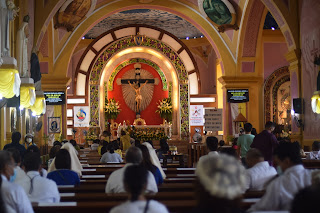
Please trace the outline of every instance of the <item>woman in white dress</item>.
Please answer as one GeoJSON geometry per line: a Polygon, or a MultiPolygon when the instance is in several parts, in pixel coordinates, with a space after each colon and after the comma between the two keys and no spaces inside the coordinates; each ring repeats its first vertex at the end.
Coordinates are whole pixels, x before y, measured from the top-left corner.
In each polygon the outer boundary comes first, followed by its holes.
{"type": "Polygon", "coordinates": [[[124,175],[124,183],[125,189],[129,194],[129,200],[122,204],[113,208],[109,213],[128,213],[126,212],[135,213],[168,213],[167,208],[162,204],[154,200],[146,200],[144,193],[146,188],[148,176],[148,170],[144,167],[140,165],[131,165],[126,168],[124,175]]]}

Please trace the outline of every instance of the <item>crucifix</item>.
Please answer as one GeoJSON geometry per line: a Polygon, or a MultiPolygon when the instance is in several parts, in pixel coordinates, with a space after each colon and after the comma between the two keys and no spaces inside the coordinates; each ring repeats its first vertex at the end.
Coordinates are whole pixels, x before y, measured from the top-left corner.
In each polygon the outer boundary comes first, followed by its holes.
{"type": "Polygon", "coordinates": [[[131,88],[135,91],[135,111],[137,115],[140,114],[141,110],[141,105],[143,97],[141,93],[141,89],[147,84],[156,84],[156,86],[159,82],[159,80],[157,78],[153,79],[142,79],[140,74],[141,68],[141,64],[138,64],[138,63],[134,65],[135,71],[135,78],[133,79],[120,79],[120,81],[118,81],[118,85],[125,84],[129,84],[131,88]]]}

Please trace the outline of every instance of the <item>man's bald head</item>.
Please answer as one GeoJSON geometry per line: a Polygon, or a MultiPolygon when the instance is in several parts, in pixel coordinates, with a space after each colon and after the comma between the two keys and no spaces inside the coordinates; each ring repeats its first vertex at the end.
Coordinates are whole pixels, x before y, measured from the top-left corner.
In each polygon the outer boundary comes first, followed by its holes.
{"type": "Polygon", "coordinates": [[[264,161],[264,157],[260,151],[257,149],[253,148],[249,150],[248,151],[246,155],[246,162],[249,168],[253,167],[256,164],[260,162],[264,161]]]}

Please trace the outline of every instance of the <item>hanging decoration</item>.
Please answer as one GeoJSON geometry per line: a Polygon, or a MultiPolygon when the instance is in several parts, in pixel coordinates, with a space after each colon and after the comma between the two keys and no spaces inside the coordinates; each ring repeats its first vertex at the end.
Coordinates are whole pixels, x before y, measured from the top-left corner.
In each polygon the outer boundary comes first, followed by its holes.
{"type": "Polygon", "coordinates": [[[1,68],[0,71],[0,77],[1,75],[0,82],[0,98],[4,97],[5,98],[13,98],[11,97],[16,96],[18,97],[20,93],[20,86],[21,82],[18,71],[15,69],[5,69],[1,68]]]}
{"type": "Polygon", "coordinates": [[[20,95],[20,107],[26,108],[27,109],[31,107],[35,102],[36,96],[35,91],[34,80],[31,78],[21,78],[20,95]]]}
{"type": "Polygon", "coordinates": [[[38,116],[38,115],[45,114],[46,110],[46,104],[44,96],[43,91],[36,91],[36,98],[34,104],[30,108],[34,114],[38,116]]]}

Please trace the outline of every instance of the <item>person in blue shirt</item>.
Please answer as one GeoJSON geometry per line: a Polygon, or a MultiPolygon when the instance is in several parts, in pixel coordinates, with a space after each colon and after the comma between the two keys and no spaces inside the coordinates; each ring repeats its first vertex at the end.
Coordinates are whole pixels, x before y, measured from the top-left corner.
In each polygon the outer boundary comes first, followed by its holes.
{"type": "Polygon", "coordinates": [[[47,178],[52,180],[56,182],[57,185],[76,185],[80,184],[80,179],[77,173],[71,170],[71,158],[69,152],[65,149],[60,149],[57,153],[55,159],[55,166],[57,170],[48,173],[47,178]]]}
{"type": "Polygon", "coordinates": [[[161,173],[157,166],[156,166],[152,164],[149,151],[147,147],[143,145],[139,145],[138,148],[142,151],[143,159],[141,164],[154,175],[155,180],[157,184],[157,185],[161,185],[163,182],[163,178],[161,173]]]}

